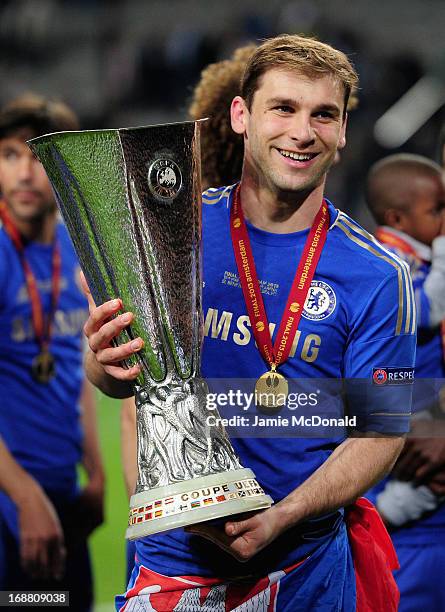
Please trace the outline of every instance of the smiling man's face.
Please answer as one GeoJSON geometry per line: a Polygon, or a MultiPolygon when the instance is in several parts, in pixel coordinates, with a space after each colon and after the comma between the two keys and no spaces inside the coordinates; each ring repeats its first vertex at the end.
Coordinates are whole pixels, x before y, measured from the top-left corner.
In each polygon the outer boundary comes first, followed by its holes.
{"type": "Polygon", "coordinates": [[[337,151],[345,146],[344,91],[342,85],[333,77],[325,75],[313,79],[286,69],[272,68],[261,77],[249,111],[242,98],[236,98],[232,104],[232,124],[236,132],[245,134],[245,166],[249,173],[257,176],[259,182],[275,192],[310,192],[324,183],[326,174],[333,162],[337,151]]]}

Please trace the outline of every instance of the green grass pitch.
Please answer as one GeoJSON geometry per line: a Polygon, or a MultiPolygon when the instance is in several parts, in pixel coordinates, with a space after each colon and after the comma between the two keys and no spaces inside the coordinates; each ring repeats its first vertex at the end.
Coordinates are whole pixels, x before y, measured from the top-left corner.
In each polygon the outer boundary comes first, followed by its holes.
{"type": "Polygon", "coordinates": [[[122,593],[125,589],[125,532],[129,507],[123,479],[120,443],[120,411],[121,401],[109,398],[98,392],[97,397],[97,410],[100,440],[105,467],[106,480],[105,523],[94,532],[90,539],[90,549],[92,556],[94,577],[96,609],[105,610],[114,608],[104,604],[112,604],[115,593],[122,593]]]}

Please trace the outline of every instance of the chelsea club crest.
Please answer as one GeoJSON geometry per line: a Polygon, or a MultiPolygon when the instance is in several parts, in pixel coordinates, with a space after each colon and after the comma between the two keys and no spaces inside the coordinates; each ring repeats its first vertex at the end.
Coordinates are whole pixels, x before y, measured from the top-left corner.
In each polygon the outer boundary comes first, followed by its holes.
{"type": "Polygon", "coordinates": [[[311,284],[302,314],[303,317],[310,320],[320,320],[328,318],[333,312],[336,306],[336,296],[331,286],[324,282],[323,281],[313,280],[311,284]]]}

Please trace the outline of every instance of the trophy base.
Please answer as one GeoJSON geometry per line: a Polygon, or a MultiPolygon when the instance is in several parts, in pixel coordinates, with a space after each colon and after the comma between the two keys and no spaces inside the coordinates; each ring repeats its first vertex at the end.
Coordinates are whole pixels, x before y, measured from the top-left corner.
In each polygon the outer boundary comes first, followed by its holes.
{"type": "Polygon", "coordinates": [[[273,504],[272,498],[265,493],[256,480],[253,471],[247,468],[243,468],[200,477],[132,495],[130,502],[130,513],[126,539],[134,540],[152,534],[236,514],[268,508],[273,504]]]}

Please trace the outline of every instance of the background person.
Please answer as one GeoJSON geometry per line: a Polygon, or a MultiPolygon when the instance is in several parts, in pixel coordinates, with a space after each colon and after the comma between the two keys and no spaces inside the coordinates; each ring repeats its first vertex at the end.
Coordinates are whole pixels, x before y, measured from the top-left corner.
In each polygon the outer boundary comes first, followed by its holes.
{"type": "Polygon", "coordinates": [[[201,162],[202,186],[204,190],[215,185],[229,185],[240,179],[242,169],[244,150],[243,136],[234,132],[231,125],[230,112],[230,105],[234,97],[240,94],[241,81],[248,60],[257,46],[250,44],[235,50],[230,59],[210,64],[202,71],[200,80],[194,89],[191,102],[188,111],[190,117],[194,120],[208,118],[201,128],[201,162]]]}
{"type": "Polygon", "coordinates": [[[0,111],[0,184],[2,199],[0,205],[0,384],[1,391],[0,430],[0,583],[2,590],[69,590],[71,608],[80,612],[90,610],[92,603],[92,584],[87,539],[92,530],[102,522],[104,476],[97,438],[93,389],[85,379],[82,368],[82,329],[86,316],[86,301],[79,288],[79,267],[66,230],[58,219],[53,193],[43,167],[26,144],[26,140],[49,132],[78,129],[78,122],[72,111],[61,102],[51,101],[35,95],[27,95],[13,101],[0,111]],[[76,470],[80,461],[84,467],[89,481],[82,491],[78,489],[76,470]]]}
{"type": "Polygon", "coordinates": [[[439,390],[444,381],[445,371],[443,335],[445,314],[445,191],[442,170],[437,164],[424,157],[408,154],[396,154],[382,159],[370,169],[367,182],[367,203],[379,227],[376,232],[377,238],[389,249],[407,262],[410,268],[416,298],[418,331],[416,359],[416,380],[413,402],[412,436],[407,441],[390,479],[377,486],[370,494],[382,515],[392,528],[391,534],[399,559],[400,569],[395,575],[401,593],[400,610],[404,612],[426,609],[436,612],[442,611],[445,598],[445,587],[441,578],[445,570],[445,441],[445,420],[440,419],[439,390]]]}

